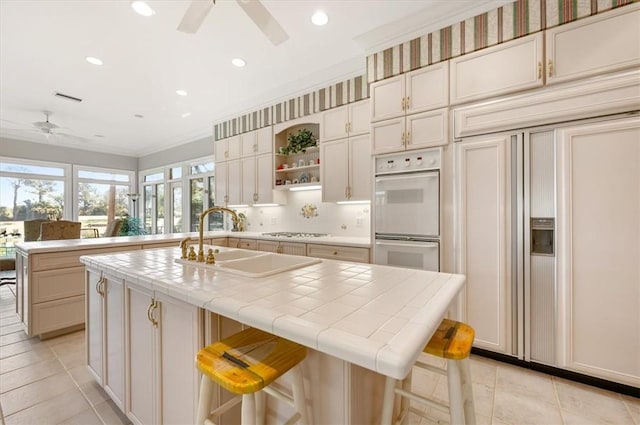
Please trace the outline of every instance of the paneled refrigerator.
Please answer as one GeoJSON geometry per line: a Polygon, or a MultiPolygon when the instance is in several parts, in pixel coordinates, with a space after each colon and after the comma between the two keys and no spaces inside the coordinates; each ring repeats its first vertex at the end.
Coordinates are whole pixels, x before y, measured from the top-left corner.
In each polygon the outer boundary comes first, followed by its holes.
{"type": "Polygon", "coordinates": [[[516,357],[523,360],[565,369],[629,385],[640,386],[640,205],[640,118],[632,115],[466,138],[456,142],[454,147],[455,261],[456,272],[467,275],[467,286],[461,302],[464,319],[476,329],[475,347],[516,357]]]}

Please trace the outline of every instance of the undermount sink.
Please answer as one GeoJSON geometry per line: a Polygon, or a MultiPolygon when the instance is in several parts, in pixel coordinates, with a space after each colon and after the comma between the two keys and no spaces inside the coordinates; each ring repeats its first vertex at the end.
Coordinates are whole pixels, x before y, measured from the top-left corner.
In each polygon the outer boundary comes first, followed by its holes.
{"type": "MultiPolygon", "coordinates": [[[[226,250],[215,254],[216,263],[212,264],[201,263],[180,259],[175,260],[177,263],[232,273],[248,277],[263,277],[320,263],[323,260],[316,258],[270,253],[242,250],[226,250]]],[[[205,256],[207,252],[207,248],[205,248],[205,256]]]]}

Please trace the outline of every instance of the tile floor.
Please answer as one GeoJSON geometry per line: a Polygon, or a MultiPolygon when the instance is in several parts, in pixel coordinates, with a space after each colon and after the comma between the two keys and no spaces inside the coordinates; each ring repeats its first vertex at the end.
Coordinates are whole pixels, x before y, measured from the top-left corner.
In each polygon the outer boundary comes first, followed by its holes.
{"type": "MultiPolygon", "coordinates": [[[[85,425],[102,424],[113,425],[130,423],[93,379],[84,365],[84,331],[79,332],[44,341],[34,338],[28,338],[22,330],[14,311],[15,298],[11,286],[2,286],[0,290],[0,424],[52,424],[85,425]]],[[[515,425],[530,424],[549,425],[553,424],[582,425],[601,424],[640,425],[640,400],[487,359],[473,356],[471,363],[478,424],[515,425]]],[[[414,390],[446,400],[446,379],[421,375],[429,373],[415,371],[413,379],[414,390]]],[[[438,412],[428,412],[440,423],[448,423],[448,416],[438,412]]],[[[412,416],[410,422],[419,425],[432,422],[412,416]]]]}

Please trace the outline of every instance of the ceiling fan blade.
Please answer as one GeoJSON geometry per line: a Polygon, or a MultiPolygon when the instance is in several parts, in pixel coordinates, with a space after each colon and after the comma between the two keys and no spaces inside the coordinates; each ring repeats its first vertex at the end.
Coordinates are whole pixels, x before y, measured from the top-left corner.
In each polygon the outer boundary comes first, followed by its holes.
{"type": "Polygon", "coordinates": [[[272,43],[272,44],[276,46],[287,40],[289,36],[275,18],[270,13],[259,0],[236,0],[239,5],[243,10],[272,43]]]}
{"type": "Polygon", "coordinates": [[[211,10],[215,3],[215,0],[193,0],[190,4],[182,20],[176,30],[187,33],[192,34],[196,33],[211,10]]]}

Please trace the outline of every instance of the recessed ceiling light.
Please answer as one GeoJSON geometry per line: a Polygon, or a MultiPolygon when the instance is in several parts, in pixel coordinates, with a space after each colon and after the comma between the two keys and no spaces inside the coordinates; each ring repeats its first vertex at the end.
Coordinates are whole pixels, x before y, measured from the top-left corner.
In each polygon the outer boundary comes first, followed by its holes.
{"type": "Polygon", "coordinates": [[[318,26],[322,26],[328,23],[328,17],[326,13],[322,11],[316,11],[312,16],[311,21],[312,19],[312,23],[318,26]]]}
{"type": "Polygon", "coordinates": [[[235,58],[231,61],[234,66],[239,67],[243,67],[246,65],[246,61],[240,58],[235,58]]]}
{"type": "Polygon", "coordinates": [[[176,90],[176,94],[180,95],[181,96],[187,96],[188,93],[184,90],[178,89],[180,90],[176,90]]]}
{"type": "Polygon", "coordinates": [[[106,136],[99,134],[94,134],[95,137],[99,138],[103,138],[106,136]]]}
{"type": "Polygon", "coordinates": [[[182,118],[186,118],[192,115],[191,114],[190,112],[186,112],[181,115],[182,118]]]}
{"type": "Polygon", "coordinates": [[[84,59],[91,64],[101,66],[99,65],[103,65],[103,61],[101,59],[94,57],[88,56],[84,59]]]}
{"type": "Polygon", "coordinates": [[[156,13],[155,12],[146,2],[142,1],[132,1],[131,6],[135,12],[142,16],[148,17],[152,16],[156,13]]]}
{"type": "Polygon", "coordinates": [[[134,114],[134,117],[139,118],[144,118],[144,115],[140,114],[134,114]]]}

